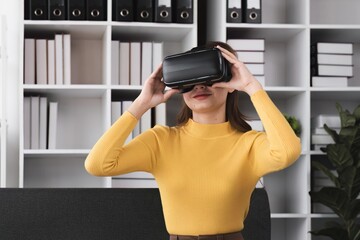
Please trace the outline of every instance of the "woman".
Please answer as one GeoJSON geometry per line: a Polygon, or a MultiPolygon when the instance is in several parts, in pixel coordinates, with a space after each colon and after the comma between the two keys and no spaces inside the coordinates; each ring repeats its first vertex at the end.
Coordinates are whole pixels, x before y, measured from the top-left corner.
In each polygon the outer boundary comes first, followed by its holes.
{"type": "Polygon", "coordinates": [[[147,110],[167,100],[179,91],[174,89],[164,92],[165,86],[162,80],[162,66],[158,67],[147,80],[140,94],[129,108],[99,140],[91,151],[85,162],[85,166],[88,172],[97,176],[117,175],[137,171],[145,171],[153,174],[159,186],[167,230],[170,234],[170,239],[191,239],[192,236],[207,235],[212,239],[217,236],[222,239],[243,239],[240,232],[243,228],[243,223],[248,211],[251,193],[259,179],[266,174],[286,168],[298,158],[301,150],[300,140],[296,136],[286,120],[270,99],[260,84],[248,70],[243,63],[238,60],[230,46],[224,43],[216,42],[207,46],[218,48],[231,65],[232,79],[227,82],[219,82],[209,86],[199,84],[182,95],[186,104],[179,117],[179,125],[175,127],[157,126],[141,134],[125,146],[124,142],[142,116],[147,110]],[[266,132],[252,131],[238,110],[236,95],[238,90],[248,94],[264,126],[266,132]]]}

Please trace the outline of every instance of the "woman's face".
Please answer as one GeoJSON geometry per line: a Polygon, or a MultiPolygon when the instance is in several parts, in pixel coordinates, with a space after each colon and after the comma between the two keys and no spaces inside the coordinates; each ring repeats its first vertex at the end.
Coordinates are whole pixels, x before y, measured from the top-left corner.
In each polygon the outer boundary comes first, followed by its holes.
{"type": "Polygon", "coordinates": [[[214,88],[209,86],[203,85],[196,85],[192,90],[183,94],[183,97],[186,104],[193,112],[193,114],[200,113],[198,114],[205,113],[224,114],[225,117],[226,103],[227,96],[229,92],[228,89],[222,88],[214,88]]]}

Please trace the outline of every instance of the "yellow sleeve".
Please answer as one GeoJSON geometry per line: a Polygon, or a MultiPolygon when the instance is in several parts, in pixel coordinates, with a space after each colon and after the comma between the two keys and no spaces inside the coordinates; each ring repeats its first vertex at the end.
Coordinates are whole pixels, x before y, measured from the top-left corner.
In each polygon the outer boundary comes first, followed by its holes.
{"type": "Polygon", "coordinates": [[[151,172],[153,155],[149,147],[142,143],[142,141],[136,138],[125,145],[124,144],[129,135],[135,127],[138,121],[131,113],[125,112],[100,138],[91,150],[85,161],[85,168],[90,174],[98,176],[112,176],[137,171],[142,171],[151,172]]]}
{"type": "Polygon", "coordinates": [[[259,133],[255,139],[252,154],[254,157],[254,163],[255,171],[258,176],[262,176],[268,173],[286,168],[287,167],[297,160],[301,152],[301,144],[300,140],[296,135],[283,115],[275,105],[264,90],[261,90],[251,95],[251,100],[261,120],[265,130],[265,133],[259,133]]]}

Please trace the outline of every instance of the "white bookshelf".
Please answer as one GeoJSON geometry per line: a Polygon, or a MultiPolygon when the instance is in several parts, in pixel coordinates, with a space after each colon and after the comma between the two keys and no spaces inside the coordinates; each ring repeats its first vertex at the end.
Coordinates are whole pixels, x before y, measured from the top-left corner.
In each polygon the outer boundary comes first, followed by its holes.
{"type": "MultiPolygon", "coordinates": [[[[84,167],[84,160],[92,147],[105,130],[111,126],[111,100],[134,100],[141,90],[141,86],[111,85],[111,40],[131,42],[163,42],[164,56],[185,51],[197,45],[197,0],[194,1],[194,23],[190,24],[143,22],[120,22],[112,21],[112,1],[108,0],[108,16],[106,21],[42,21],[22,20],[22,38],[47,38],[55,33],[69,33],[71,37],[71,85],[49,85],[23,84],[23,72],[20,73],[20,109],[19,116],[20,122],[19,187],[114,187],[118,186],[139,187],[149,186],[154,188],[153,180],[149,179],[150,185],[140,179],[125,179],[113,185],[111,177],[95,177],[88,174],[84,167]],[[24,97],[34,95],[45,96],[50,101],[58,102],[58,129],[56,149],[24,149],[24,122],[23,105],[24,97]]],[[[177,105],[177,100],[172,104],[167,105],[170,110],[177,105]]],[[[169,116],[168,121],[170,125],[173,117],[169,116]]],[[[20,69],[24,70],[22,60],[20,69]]],[[[23,42],[20,48],[24,48],[23,42]]]]}
{"type": "Polygon", "coordinates": [[[6,145],[7,141],[7,125],[5,100],[6,88],[7,58],[6,33],[7,28],[6,21],[6,17],[0,14],[0,187],[6,187],[6,161],[7,161],[6,157],[7,149],[6,145]]]}
{"type": "MultiPolygon", "coordinates": [[[[338,114],[335,105],[336,101],[341,103],[343,107],[352,111],[360,102],[360,18],[357,11],[360,7],[360,2],[356,0],[345,0],[341,1],[333,0],[286,0],[262,1],[262,24],[226,23],[226,1],[208,0],[202,2],[207,9],[207,40],[214,40],[225,41],[231,38],[265,38],[265,73],[266,79],[265,88],[281,111],[297,117],[302,125],[301,141],[302,145],[302,154],[294,165],[280,172],[270,174],[264,177],[264,183],[269,195],[271,209],[272,227],[272,239],[281,240],[291,239],[296,240],[325,240],[329,238],[311,236],[309,230],[324,226],[325,222],[336,218],[334,214],[312,213],[311,200],[308,193],[311,189],[311,161],[326,157],[321,151],[314,151],[311,147],[311,117],[321,114],[338,114]],[[310,48],[311,44],[318,41],[343,42],[352,42],[354,46],[354,76],[350,81],[349,87],[312,87],[310,83],[310,48]]],[[[247,96],[241,96],[240,101],[247,107],[242,109],[245,115],[256,118],[257,114],[251,106],[251,102],[247,96]]]]}

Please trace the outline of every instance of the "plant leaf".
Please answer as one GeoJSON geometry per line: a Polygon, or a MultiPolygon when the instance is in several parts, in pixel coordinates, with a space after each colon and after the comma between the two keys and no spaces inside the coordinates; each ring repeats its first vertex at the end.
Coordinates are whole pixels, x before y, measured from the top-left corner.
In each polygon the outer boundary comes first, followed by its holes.
{"type": "Polygon", "coordinates": [[[340,173],[339,174],[339,178],[338,178],[340,183],[344,188],[348,195],[350,199],[354,200],[358,197],[360,190],[360,169],[354,166],[349,166],[338,172],[340,173]]]}
{"type": "Polygon", "coordinates": [[[333,210],[336,214],[344,220],[349,216],[346,216],[346,210],[350,204],[350,200],[344,190],[336,188],[337,187],[324,187],[319,190],[321,191],[315,192],[311,191],[310,193],[312,201],[320,203],[328,207],[333,210]]]}
{"type": "Polygon", "coordinates": [[[360,240],[360,225],[355,225],[355,226],[352,230],[350,235],[351,237],[351,239],[356,240],[360,240]]]}
{"type": "Polygon", "coordinates": [[[352,201],[350,207],[349,205],[348,215],[348,219],[356,219],[357,217],[360,213],[360,199],[355,199],[357,200],[352,201]]]}
{"type": "Polygon", "coordinates": [[[336,107],[339,113],[340,118],[341,122],[341,127],[351,127],[355,125],[356,121],[356,120],[355,116],[351,114],[348,110],[343,110],[340,104],[338,103],[336,103],[336,107]]]}
{"type": "Polygon", "coordinates": [[[353,159],[351,154],[347,147],[343,144],[331,144],[327,145],[327,154],[328,158],[335,167],[339,168],[343,168],[347,166],[351,166],[353,163],[353,159]]]}
{"type": "Polygon", "coordinates": [[[313,161],[312,164],[312,166],[321,171],[334,183],[336,187],[341,188],[340,182],[339,181],[337,177],[325,166],[319,162],[315,161],[313,161]]]}
{"type": "Polygon", "coordinates": [[[324,124],[324,128],[329,135],[331,136],[334,141],[334,142],[338,143],[339,141],[339,137],[338,133],[334,130],[328,127],[327,124],[324,124]]]}
{"type": "Polygon", "coordinates": [[[331,228],[326,228],[315,231],[311,231],[310,233],[314,235],[321,236],[327,236],[335,240],[350,240],[349,238],[346,230],[342,228],[336,227],[329,227],[331,228]]]}
{"type": "Polygon", "coordinates": [[[353,114],[358,122],[359,120],[360,122],[360,105],[358,105],[354,110],[353,114]]]}

